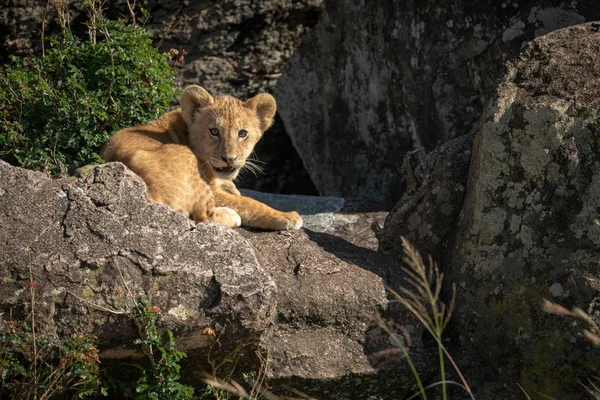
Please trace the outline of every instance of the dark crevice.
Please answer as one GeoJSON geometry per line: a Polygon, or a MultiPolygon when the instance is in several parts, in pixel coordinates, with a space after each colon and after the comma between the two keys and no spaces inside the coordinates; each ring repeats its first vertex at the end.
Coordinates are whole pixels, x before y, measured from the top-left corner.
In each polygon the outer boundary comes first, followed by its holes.
{"type": "Polygon", "coordinates": [[[318,195],[318,192],[298,153],[293,145],[280,117],[276,115],[274,126],[264,133],[263,138],[259,141],[254,150],[257,159],[261,161],[264,169],[263,173],[257,176],[245,171],[241,174],[236,183],[239,188],[249,189],[266,192],[286,194],[318,195]]]}
{"type": "Polygon", "coordinates": [[[297,276],[299,275],[301,267],[301,263],[297,263],[293,271],[294,275],[297,276]]]}
{"type": "Polygon", "coordinates": [[[86,219],[86,225],[89,232],[94,236],[100,239],[101,241],[105,241],[106,239],[106,238],[103,233],[95,229],[91,226],[90,221],[86,219]]]}
{"type": "Polygon", "coordinates": [[[222,296],[221,285],[216,279],[217,278],[213,275],[211,279],[206,288],[206,293],[205,297],[201,301],[199,305],[199,310],[203,310],[211,309],[216,307],[220,304],[222,296]]]}
{"type": "Polygon", "coordinates": [[[305,260],[297,260],[295,256],[292,252],[292,244],[290,244],[287,249],[287,261],[291,264],[289,265],[294,265],[293,271],[293,275],[297,278],[300,274],[300,273],[302,266],[302,262],[305,260]]]}
{"type": "Polygon", "coordinates": [[[90,200],[95,207],[100,208],[106,208],[110,205],[100,200],[89,197],[90,200]]]}
{"type": "Polygon", "coordinates": [[[67,233],[67,229],[66,220],[70,211],[71,207],[71,201],[67,200],[67,206],[65,210],[61,219],[60,224],[62,230],[63,236],[63,238],[68,238],[71,236],[67,233]]]}
{"type": "Polygon", "coordinates": [[[123,257],[129,261],[134,265],[139,268],[140,271],[144,274],[152,273],[154,275],[160,275],[153,269],[149,269],[150,265],[144,266],[140,259],[148,260],[148,264],[150,264],[152,260],[149,256],[133,249],[120,249],[117,255],[123,257]]]}
{"type": "Polygon", "coordinates": [[[241,23],[235,25],[231,25],[227,28],[230,30],[238,30],[239,32],[235,40],[226,50],[229,51],[234,51],[238,47],[243,47],[244,42],[248,39],[252,39],[256,34],[256,32],[260,32],[267,28],[267,23],[264,15],[257,15],[254,17],[243,20],[241,23]]]}

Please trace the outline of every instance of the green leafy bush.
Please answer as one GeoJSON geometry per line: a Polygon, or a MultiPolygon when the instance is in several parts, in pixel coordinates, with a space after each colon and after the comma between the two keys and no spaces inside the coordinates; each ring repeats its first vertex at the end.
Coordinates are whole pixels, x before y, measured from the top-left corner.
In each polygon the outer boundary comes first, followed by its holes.
{"type": "Polygon", "coordinates": [[[64,174],[87,163],[101,162],[98,152],[111,134],[120,129],[155,119],[166,111],[175,96],[173,86],[174,74],[169,54],[159,54],[143,27],[118,21],[110,21],[96,14],[89,25],[94,32],[93,40],[83,40],[73,35],[68,28],[63,29],[63,33],[47,41],[45,55],[26,58],[11,57],[12,64],[0,68],[0,158],[12,164],[28,168],[64,174]]]}
{"type": "Polygon", "coordinates": [[[167,330],[163,335],[159,334],[157,327],[157,314],[161,310],[157,307],[153,307],[149,301],[143,299],[138,301],[133,317],[139,332],[140,338],[133,343],[140,344],[152,367],[148,369],[140,365],[136,365],[142,373],[136,385],[134,398],[142,400],[151,399],[167,399],[180,400],[193,399],[194,389],[179,382],[181,367],[179,361],[187,355],[183,352],[177,350],[175,346],[175,340],[171,331],[167,330]]]}

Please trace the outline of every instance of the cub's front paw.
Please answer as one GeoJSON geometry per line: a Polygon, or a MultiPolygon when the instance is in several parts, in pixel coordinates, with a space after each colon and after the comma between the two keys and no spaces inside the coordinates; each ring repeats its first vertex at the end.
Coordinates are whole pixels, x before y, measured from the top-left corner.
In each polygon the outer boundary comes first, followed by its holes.
{"type": "Polygon", "coordinates": [[[297,212],[293,211],[291,212],[283,212],[278,216],[275,229],[280,230],[295,230],[300,229],[303,225],[303,221],[300,215],[297,212]]]}
{"type": "Polygon", "coordinates": [[[216,207],[214,211],[214,215],[213,216],[212,221],[221,223],[226,226],[231,228],[240,227],[241,225],[241,219],[238,213],[234,210],[230,208],[226,207],[216,207]]]}

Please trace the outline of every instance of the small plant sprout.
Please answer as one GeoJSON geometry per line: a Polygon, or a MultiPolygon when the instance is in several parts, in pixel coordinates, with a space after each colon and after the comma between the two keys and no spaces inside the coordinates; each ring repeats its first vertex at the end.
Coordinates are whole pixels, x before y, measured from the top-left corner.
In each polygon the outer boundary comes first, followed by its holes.
{"type": "Polygon", "coordinates": [[[135,399],[167,399],[182,400],[193,399],[194,389],[179,382],[181,367],[179,363],[187,354],[176,349],[174,337],[170,329],[160,335],[157,325],[158,315],[161,311],[159,307],[153,306],[147,299],[139,299],[132,316],[139,333],[139,338],[133,343],[141,345],[143,351],[150,363],[151,368],[149,370],[140,365],[136,366],[142,371],[142,376],[137,380],[135,399]]]}

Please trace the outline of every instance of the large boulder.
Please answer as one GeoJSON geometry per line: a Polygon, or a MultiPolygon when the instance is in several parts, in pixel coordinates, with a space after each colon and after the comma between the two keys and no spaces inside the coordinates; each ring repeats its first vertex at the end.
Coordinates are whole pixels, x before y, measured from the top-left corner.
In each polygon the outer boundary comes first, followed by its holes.
{"type": "Polygon", "coordinates": [[[274,92],[284,124],[315,185],[322,195],[366,197],[393,202],[401,197],[402,159],[407,152],[423,147],[430,152],[438,142],[475,132],[487,96],[493,89],[506,59],[517,54],[524,42],[555,29],[600,18],[600,8],[592,0],[539,0],[526,2],[478,1],[435,1],[407,2],[383,0],[365,1],[333,0],[328,2],[319,22],[306,37],[286,66],[274,92]]]}
{"type": "Polygon", "coordinates": [[[248,232],[241,232],[253,245],[260,263],[277,283],[277,309],[272,333],[266,345],[269,356],[268,376],[273,387],[290,386],[319,398],[352,400],[372,396],[385,399],[400,398],[413,391],[414,378],[400,350],[392,346],[389,335],[373,320],[374,314],[381,311],[391,330],[410,343],[411,357],[423,379],[432,376],[436,368],[434,348],[423,343],[425,329],[385,291],[385,285],[399,290],[404,280],[397,263],[373,250],[361,248],[337,236],[308,231],[252,234],[248,232]]]}
{"type": "Polygon", "coordinates": [[[0,161],[0,208],[4,211],[0,217],[0,274],[4,280],[0,290],[0,308],[13,311],[14,315],[27,311],[29,295],[24,289],[30,280],[38,286],[36,290],[38,319],[61,330],[69,329],[71,321],[91,323],[108,358],[129,354],[137,333],[126,314],[138,298],[148,298],[163,310],[161,320],[165,327],[179,331],[188,350],[208,345],[211,339],[200,334],[205,327],[227,322],[231,333],[258,339],[270,323],[276,305],[274,281],[260,266],[250,245],[233,231],[219,224],[197,224],[164,206],[147,203],[145,184],[122,164],[114,164],[93,168],[79,180],[53,180],[43,174],[14,167],[0,161]]]}
{"type": "MultiPolygon", "coordinates": [[[[385,285],[399,290],[404,279],[395,260],[359,244],[371,245],[375,236],[349,241],[334,234],[346,220],[361,236],[371,220],[382,218],[376,212],[363,219],[340,199],[301,199],[308,224],[321,231],[266,232],[229,229],[216,223],[195,223],[164,206],[147,202],[144,182],[120,163],[85,167],[78,178],[52,179],[43,174],[0,163],[0,316],[26,320],[32,309],[28,284],[35,283],[35,312],[38,329],[50,327],[63,334],[71,329],[74,322],[97,336],[104,367],[113,372],[123,373],[122,361],[144,357],[134,340],[139,334],[129,315],[138,298],[149,299],[160,308],[159,327],[173,330],[179,348],[187,352],[183,378],[197,383],[202,371],[211,369],[210,361],[217,364],[236,353],[240,358],[236,374],[264,368],[276,390],[288,385],[322,398],[351,399],[370,395],[402,397],[412,389],[413,376],[399,349],[392,348],[389,335],[374,319],[380,312],[393,330],[405,338],[414,361],[425,380],[434,372],[432,348],[423,342],[424,328],[391,300],[385,285]],[[220,346],[216,349],[213,332],[217,332],[220,346]]],[[[351,227],[342,233],[350,236],[351,227]]],[[[285,202],[281,197],[271,200],[285,202]]]]}
{"type": "Polygon", "coordinates": [[[509,382],[518,383],[530,394],[539,393],[557,399],[581,399],[585,394],[579,382],[595,374],[600,361],[600,354],[581,334],[582,324],[540,312],[540,299],[547,298],[567,306],[577,306],[593,314],[600,287],[600,77],[600,23],[589,23],[553,32],[529,43],[521,56],[508,64],[507,73],[487,107],[475,143],[467,190],[451,262],[451,278],[458,286],[456,331],[463,343],[479,349],[485,357],[509,382]]]}
{"type": "Polygon", "coordinates": [[[228,0],[216,2],[188,2],[180,0],[163,1],[147,0],[143,3],[150,11],[151,18],[146,28],[161,39],[161,48],[167,51],[171,48],[186,49],[185,63],[177,67],[182,72],[177,79],[184,85],[201,84],[210,91],[244,97],[263,91],[272,91],[283,69],[283,65],[294,52],[299,41],[317,22],[323,0],[228,0]]]}

